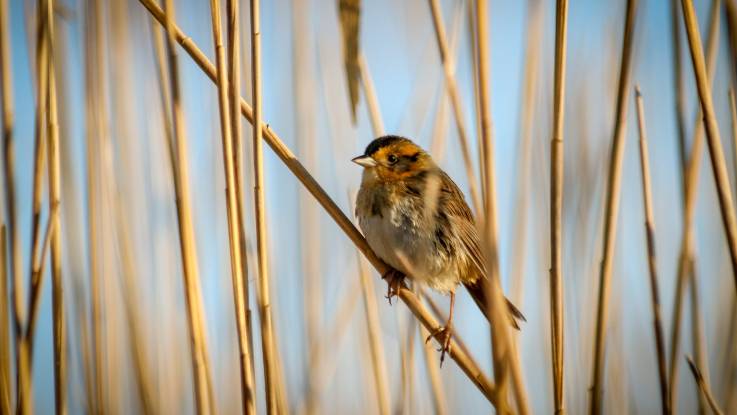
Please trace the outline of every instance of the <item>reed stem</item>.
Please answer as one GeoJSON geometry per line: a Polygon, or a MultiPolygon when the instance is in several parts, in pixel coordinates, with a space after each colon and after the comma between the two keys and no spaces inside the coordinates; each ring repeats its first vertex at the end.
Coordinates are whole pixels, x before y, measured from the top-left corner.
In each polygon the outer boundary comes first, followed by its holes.
{"type": "Polygon", "coordinates": [[[589,412],[593,415],[602,413],[603,407],[603,379],[605,359],[605,348],[608,318],[609,292],[609,287],[614,261],[614,249],[619,208],[622,167],[625,143],[627,110],[629,101],[627,97],[630,86],[630,75],[632,63],[632,54],[637,6],[637,0],[628,0],[627,4],[622,46],[616,108],[616,112],[608,174],[606,196],[606,210],[604,218],[603,257],[600,268],[594,348],[592,382],[589,412]]]}
{"type": "Polygon", "coordinates": [[[645,219],[645,230],[651,293],[651,299],[656,350],[660,385],[662,412],[667,415],[670,411],[666,364],[666,355],[661,317],[661,312],[657,273],[657,268],[655,244],[655,226],[652,202],[652,197],[648,150],[643,99],[640,90],[636,86],[636,107],[638,119],[639,144],[642,185],[645,219]]]}

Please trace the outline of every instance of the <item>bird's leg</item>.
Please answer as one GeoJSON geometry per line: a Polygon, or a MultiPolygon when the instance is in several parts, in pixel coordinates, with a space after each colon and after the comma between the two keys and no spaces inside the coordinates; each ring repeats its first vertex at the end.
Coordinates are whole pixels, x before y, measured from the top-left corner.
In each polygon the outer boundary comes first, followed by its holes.
{"type": "Polygon", "coordinates": [[[428,336],[426,340],[426,344],[432,337],[437,337],[441,347],[437,350],[441,352],[440,362],[440,366],[442,366],[446,353],[450,353],[451,348],[452,326],[452,322],[455,298],[454,289],[450,293],[450,306],[448,318],[445,325],[440,327],[428,336]]]}
{"type": "Polygon", "coordinates": [[[390,306],[392,303],[392,298],[399,295],[398,294],[404,279],[405,275],[397,270],[392,268],[381,277],[388,283],[387,295],[384,297],[388,299],[390,306]]]}

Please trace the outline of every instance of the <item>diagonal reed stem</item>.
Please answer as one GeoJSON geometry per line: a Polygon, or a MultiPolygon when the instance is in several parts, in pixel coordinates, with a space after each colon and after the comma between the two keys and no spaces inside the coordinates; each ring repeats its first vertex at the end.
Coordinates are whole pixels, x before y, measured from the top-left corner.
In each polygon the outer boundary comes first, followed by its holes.
{"type": "Polygon", "coordinates": [[[468,136],[464,120],[464,113],[458,88],[454,74],[452,57],[449,51],[444,23],[438,0],[429,0],[440,57],[443,67],[447,92],[450,99],[454,115],[460,145],[473,205],[477,215],[482,212],[482,206],[470,151],[468,136]]]}
{"type": "MultiPolygon", "coordinates": [[[[671,411],[675,412],[677,406],[679,357],[681,324],[683,312],[683,301],[685,294],[687,279],[694,268],[692,264],[694,260],[694,233],[693,224],[696,205],[697,191],[703,157],[704,135],[703,112],[699,107],[695,120],[695,127],[693,132],[691,149],[683,167],[684,220],[679,258],[671,333],[671,353],[669,363],[669,406],[671,411]]],[[[720,19],[719,6],[720,0],[713,0],[711,6],[708,37],[707,42],[707,65],[710,82],[713,82],[713,76],[715,71],[719,40],[719,23],[720,19]]],[[[679,118],[683,115],[679,113],[679,118]]]]}
{"type": "Polygon", "coordinates": [[[700,370],[696,365],[693,360],[690,356],[686,356],[686,359],[689,366],[699,389],[706,399],[714,415],[722,415],[723,413],[719,407],[713,395],[700,370]]]}
{"type": "Polygon", "coordinates": [[[654,333],[660,385],[662,413],[666,414],[670,413],[666,366],[666,355],[662,325],[656,262],[655,239],[655,231],[650,174],[648,149],[643,100],[640,90],[636,87],[636,107],[638,119],[639,145],[643,196],[645,219],[645,229],[651,292],[651,300],[653,315],[654,333]]]}
{"type": "MultiPolygon", "coordinates": [[[[316,199],[341,229],[382,276],[391,269],[373,251],[358,230],[319,184],[309,173],[289,149],[268,125],[262,125],[263,137],[266,142],[296,177],[316,199]]],[[[450,356],[473,383],[492,404],[496,406],[497,396],[494,386],[477,365],[473,362],[468,354],[459,349],[455,343],[452,346],[450,356]]],[[[203,53],[189,37],[185,36],[179,28],[172,23],[169,33],[184,49],[209,78],[214,81],[216,77],[216,69],[203,53]]],[[[401,288],[398,293],[399,297],[407,306],[410,310],[430,332],[436,332],[440,325],[436,319],[424,308],[418,298],[410,291],[405,288],[401,288]]],[[[151,0],[140,0],[141,4],[162,24],[166,25],[166,14],[151,0]]],[[[254,121],[253,111],[246,101],[241,98],[240,103],[241,113],[250,122],[254,121]]]]}
{"type": "Polygon", "coordinates": [[[627,93],[629,89],[637,0],[628,0],[627,4],[622,46],[616,108],[616,115],[613,134],[606,193],[606,209],[604,220],[603,255],[599,276],[599,286],[597,306],[597,320],[595,332],[592,381],[589,412],[593,415],[601,413],[603,408],[602,402],[603,396],[603,378],[605,358],[605,344],[608,319],[609,287],[613,266],[615,240],[619,207],[622,164],[624,152],[626,129],[626,121],[628,105],[627,93]]]}

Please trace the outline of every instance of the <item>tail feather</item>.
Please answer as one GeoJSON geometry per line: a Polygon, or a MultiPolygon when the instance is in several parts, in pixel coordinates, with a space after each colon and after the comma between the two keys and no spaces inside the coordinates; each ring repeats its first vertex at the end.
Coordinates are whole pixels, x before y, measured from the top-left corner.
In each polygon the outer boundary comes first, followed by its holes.
{"type": "MultiPolygon", "coordinates": [[[[464,285],[486,318],[491,322],[491,317],[489,313],[490,308],[490,304],[487,297],[488,287],[489,281],[485,278],[479,278],[475,283],[465,283],[464,285]]],[[[526,319],[522,313],[509,299],[505,297],[506,306],[510,323],[515,329],[520,330],[519,321],[526,322],[526,319]]]]}

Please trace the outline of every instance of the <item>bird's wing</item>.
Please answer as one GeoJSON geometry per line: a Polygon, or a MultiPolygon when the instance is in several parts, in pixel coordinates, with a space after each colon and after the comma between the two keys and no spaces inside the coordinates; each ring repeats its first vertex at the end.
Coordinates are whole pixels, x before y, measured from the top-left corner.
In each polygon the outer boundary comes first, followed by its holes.
{"type": "MultiPolygon", "coordinates": [[[[487,299],[488,285],[486,261],[481,249],[480,239],[472,213],[464,198],[462,193],[458,187],[447,174],[441,171],[441,211],[447,215],[447,219],[454,230],[464,249],[473,269],[468,272],[475,272],[477,278],[462,278],[465,286],[483,313],[489,318],[489,309],[487,299]]],[[[509,299],[505,298],[507,308],[509,313],[512,326],[519,330],[518,320],[526,321],[525,317],[509,299]]]]}

